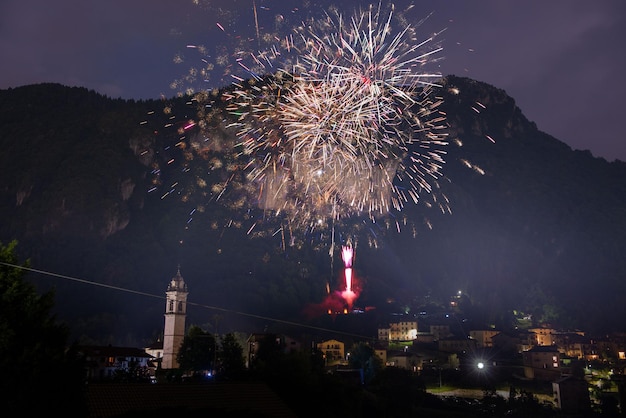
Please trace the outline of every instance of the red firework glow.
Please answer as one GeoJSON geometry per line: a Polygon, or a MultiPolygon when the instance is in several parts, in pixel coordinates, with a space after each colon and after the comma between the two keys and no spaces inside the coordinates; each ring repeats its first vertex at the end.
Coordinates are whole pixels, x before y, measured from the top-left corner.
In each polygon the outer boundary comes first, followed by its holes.
{"type": "Polygon", "coordinates": [[[342,259],[344,263],[344,267],[345,287],[328,294],[325,300],[319,304],[309,305],[305,308],[304,312],[308,317],[313,317],[325,314],[333,315],[342,313],[346,314],[352,311],[354,301],[358,298],[359,290],[358,282],[353,280],[352,269],[352,265],[354,257],[354,249],[349,242],[346,246],[342,246],[342,259]]]}

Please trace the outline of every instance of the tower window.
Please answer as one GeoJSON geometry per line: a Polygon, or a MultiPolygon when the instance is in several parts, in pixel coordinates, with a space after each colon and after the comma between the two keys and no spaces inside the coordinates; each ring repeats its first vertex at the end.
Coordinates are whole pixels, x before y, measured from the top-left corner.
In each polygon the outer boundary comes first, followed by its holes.
{"type": "Polygon", "coordinates": [[[169,301],[169,307],[168,309],[171,313],[174,309],[174,301],[172,300],[169,301]]]}

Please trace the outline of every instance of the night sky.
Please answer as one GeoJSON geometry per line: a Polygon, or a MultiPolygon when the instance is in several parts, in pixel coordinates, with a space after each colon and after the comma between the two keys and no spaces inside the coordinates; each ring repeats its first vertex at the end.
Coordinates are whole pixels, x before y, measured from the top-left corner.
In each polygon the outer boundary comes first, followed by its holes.
{"type": "MultiPolygon", "coordinates": [[[[446,30],[437,38],[443,48],[438,61],[432,63],[430,70],[472,78],[505,90],[514,99],[525,115],[543,131],[579,150],[590,150],[594,156],[626,161],[626,139],[621,128],[626,90],[626,49],[623,44],[626,34],[626,3],[622,0],[591,1],[587,0],[482,0],[448,0],[444,1],[417,1],[405,15],[412,26],[421,19],[431,15],[419,29],[426,39],[430,33],[446,30]]],[[[185,75],[200,60],[186,45],[205,45],[216,60],[220,52],[233,55],[236,39],[254,39],[256,28],[252,0],[116,0],[104,1],[82,0],[3,0],[0,4],[0,89],[45,82],[85,87],[114,98],[145,99],[175,96],[171,83],[185,75]]],[[[260,34],[269,32],[281,16],[288,22],[328,11],[335,3],[347,15],[369,2],[344,1],[338,2],[299,0],[255,0],[260,34]]],[[[223,87],[227,82],[218,75],[199,88],[223,87]]],[[[399,1],[395,10],[406,10],[409,2],[399,1]]]]}

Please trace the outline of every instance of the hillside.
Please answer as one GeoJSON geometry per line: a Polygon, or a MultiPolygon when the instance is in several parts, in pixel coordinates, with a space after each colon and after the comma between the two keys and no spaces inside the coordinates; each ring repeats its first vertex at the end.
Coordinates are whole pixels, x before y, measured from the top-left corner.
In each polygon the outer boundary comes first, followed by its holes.
{"type": "Polygon", "coordinates": [[[32,274],[32,279],[42,288],[56,287],[59,316],[70,323],[76,335],[88,340],[135,344],[152,340],[161,330],[165,287],[179,266],[190,290],[190,321],[203,324],[221,321],[220,333],[254,319],[266,324],[273,318],[301,321],[303,308],[323,302],[327,284],[337,289],[343,268],[337,245],[349,235],[358,239],[354,269],[362,289],[357,305],[397,310],[418,309],[427,304],[444,304],[460,288],[467,296],[466,307],[484,322],[507,325],[514,309],[565,327],[575,327],[601,332],[626,329],[616,318],[625,318],[626,274],[626,163],[595,158],[589,152],[572,150],[566,144],[540,131],[502,90],[473,80],[449,76],[440,90],[451,139],[439,191],[448,198],[451,214],[421,205],[408,205],[393,217],[373,223],[365,217],[334,224],[335,250],[330,257],[331,229],[292,232],[280,217],[251,206],[244,181],[224,193],[210,187],[230,179],[229,167],[242,163],[221,152],[220,144],[234,141],[228,112],[216,105],[208,122],[213,149],[193,152],[200,134],[181,135],[179,128],[197,116],[197,109],[184,98],[167,101],[117,101],[84,89],[44,84],[0,91],[0,242],[17,239],[22,256],[30,258],[33,268],[53,274],[32,274]],[[95,286],[79,280],[101,283],[109,287],[95,286]]]}

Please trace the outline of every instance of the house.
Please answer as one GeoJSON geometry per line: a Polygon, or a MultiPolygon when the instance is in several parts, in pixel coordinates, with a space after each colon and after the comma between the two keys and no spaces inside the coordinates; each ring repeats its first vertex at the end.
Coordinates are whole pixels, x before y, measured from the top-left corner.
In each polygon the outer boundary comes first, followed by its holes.
{"type": "Polygon", "coordinates": [[[86,375],[87,381],[100,381],[118,379],[133,381],[149,380],[154,374],[155,365],[153,361],[154,357],[147,353],[143,349],[131,347],[116,347],[110,346],[80,346],[78,350],[79,356],[85,361],[86,375]]]}
{"type": "Polygon", "coordinates": [[[153,357],[152,363],[156,369],[160,368],[162,360],[163,354],[163,342],[160,338],[157,341],[149,346],[144,348],[145,352],[153,357]]]}
{"type": "Polygon", "coordinates": [[[445,338],[438,340],[438,350],[442,352],[451,353],[461,353],[473,351],[477,350],[477,345],[476,340],[464,336],[460,337],[456,337],[451,337],[445,338]]]}
{"type": "Polygon", "coordinates": [[[500,352],[513,353],[521,353],[530,349],[537,345],[536,334],[534,333],[523,330],[517,330],[519,331],[505,332],[500,332],[491,337],[493,347],[498,349],[500,352]]]}
{"type": "Polygon", "coordinates": [[[452,335],[450,325],[448,324],[431,324],[430,327],[430,334],[432,334],[433,335],[435,340],[439,340],[445,338],[446,338],[452,335]]]}
{"type": "Polygon", "coordinates": [[[492,338],[500,332],[491,328],[486,330],[470,330],[469,334],[471,338],[475,340],[478,348],[493,347],[493,342],[492,338]]]}
{"type": "Polygon", "coordinates": [[[390,338],[391,331],[392,330],[388,327],[384,328],[378,328],[377,332],[378,334],[378,341],[382,343],[388,343],[390,338]]]}
{"type": "Polygon", "coordinates": [[[422,370],[422,359],[419,355],[414,352],[407,350],[391,350],[387,352],[385,365],[389,367],[396,367],[408,370],[415,372],[422,370]]]}
{"type": "Polygon", "coordinates": [[[626,334],[622,333],[614,333],[596,341],[598,352],[601,358],[616,360],[623,363],[626,358],[626,334]]]}
{"type": "Polygon", "coordinates": [[[419,356],[422,370],[429,369],[437,369],[444,368],[451,369],[458,368],[459,364],[457,353],[452,353],[442,352],[438,350],[436,344],[423,344],[419,343],[414,345],[410,350],[418,356],[419,356]]]}
{"type": "Polygon", "coordinates": [[[416,341],[414,342],[421,343],[425,343],[423,344],[431,343],[435,342],[435,336],[429,332],[418,332],[417,334],[416,341]]]}
{"type": "Polygon", "coordinates": [[[591,404],[587,382],[582,378],[577,378],[573,376],[566,376],[552,383],[554,396],[557,408],[566,413],[574,413],[578,414],[592,411],[591,410],[591,404]]]}
{"type": "Polygon", "coordinates": [[[402,322],[390,323],[390,333],[389,337],[390,341],[411,341],[417,339],[417,331],[418,327],[416,321],[400,321],[402,322]]]}
{"type": "Polygon", "coordinates": [[[387,363],[387,349],[385,348],[378,347],[374,347],[374,352],[381,360],[383,365],[387,363]]]}
{"type": "Polygon", "coordinates": [[[382,342],[395,341],[412,341],[417,339],[418,329],[417,321],[399,321],[401,322],[390,323],[388,328],[378,328],[378,340],[382,342]]]}
{"type": "Polygon", "coordinates": [[[281,352],[287,354],[301,350],[301,346],[300,342],[292,338],[281,334],[263,333],[253,333],[248,337],[247,344],[247,365],[249,368],[259,354],[260,350],[273,351],[281,352]]]}
{"type": "Polygon", "coordinates": [[[598,360],[599,358],[597,346],[593,340],[583,334],[573,332],[571,333],[559,333],[555,335],[556,344],[564,355],[577,359],[598,360]]]}
{"type": "Polygon", "coordinates": [[[551,346],[556,344],[554,337],[556,333],[555,329],[544,327],[539,328],[532,328],[528,330],[536,335],[537,345],[546,346],[551,346]]]}
{"type": "Polygon", "coordinates": [[[524,377],[531,379],[536,379],[546,381],[554,381],[561,377],[560,358],[561,354],[556,346],[536,346],[528,350],[524,351],[522,355],[524,371],[524,377]]]}
{"type": "Polygon", "coordinates": [[[318,351],[322,353],[324,357],[325,365],[330,366],[345,363],[345,343],[333,339],[321,342],[316,345],[318,351]]]}

